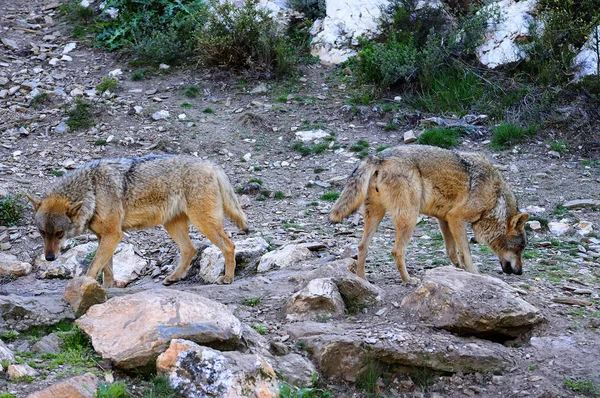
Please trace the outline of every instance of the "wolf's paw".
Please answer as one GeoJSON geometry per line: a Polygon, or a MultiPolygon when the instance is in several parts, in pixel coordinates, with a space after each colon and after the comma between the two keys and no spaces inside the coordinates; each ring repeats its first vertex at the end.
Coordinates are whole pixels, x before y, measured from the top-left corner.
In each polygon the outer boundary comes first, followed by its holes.
{"type": "Polygon", "coordinates": [[[179,281],[173,278],[168,277],[164,279],[162,283],[164,284],[162,285],[168,286],[173,284],[179,281]]]}
{"type": "Polygon", "coordinates": [[[411,285],[415,285],[419,283],[421,281],[417,278],[409,277],[409,279],[405,281],[406,280],[403,280],[403,284],[411,285]]]}
{"type": "Polygon", "coordinates": [[[353,263],[348,266],[348,270],[353,273],[356,274],[357,272],[357,265],[355,261],[353,263]]]}
{"type": "Polygon", "coordinates": [[[233,278],[232,277],[228,277],[224,275],[217,279],[216,284],[230,284],[233,282],[233,278]]]}

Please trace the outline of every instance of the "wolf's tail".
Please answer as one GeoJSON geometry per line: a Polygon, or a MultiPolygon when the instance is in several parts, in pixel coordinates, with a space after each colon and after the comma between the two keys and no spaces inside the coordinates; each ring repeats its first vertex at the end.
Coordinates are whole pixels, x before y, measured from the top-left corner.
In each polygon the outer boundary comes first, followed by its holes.
{"type": "Polygon", "coordinates": [[[369,185],[369,182],[372,176],[377,170],[379,165],[377,161],[371,157],[364,161],[357,167],[349,178],[340,196],[330,211],[330,219],[334,222],[339,222],[346,217],[358,209],[365,200],[369,185]]]}
{"type": "Polygon", "coordinates": [[[225,214],[241,229],[248,233],[247,219],[239,202],[232,186],[227,176],[221,168],[215,167],[216,174],[220,190],[223,200],[223,206],[225,214]]]}

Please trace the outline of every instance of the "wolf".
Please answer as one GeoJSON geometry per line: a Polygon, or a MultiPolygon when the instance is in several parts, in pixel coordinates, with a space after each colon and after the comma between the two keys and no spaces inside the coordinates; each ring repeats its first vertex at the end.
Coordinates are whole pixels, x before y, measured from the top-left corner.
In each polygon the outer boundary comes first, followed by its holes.
{"type": "Polygon", "coordinates": [[[180,258],[177,266],[163,283],[168,285],[180,280],[189,267],[191,261],[197,252],[188,233],[189,222],[222,251],[225,259],[225,272],[216,283],[230,283],[234,280],[235,260],[235,246],[223,229],[224,215],[228,216],[241,230],[248,231],[247,219],[239,203],[227,176],[221,168],[209,162],[190,156],[150,155],[144,157],[95,160],[80,167],[61,179],[42,200],[28,193],[29,200],[33,203],[36,225],[44,241],[44,255],[46,260],[55,261],[64,240],[81,234],[88,229],[98,236],[99,246],[95,256],[86,274],[95,279],[99,272],[103,270],[103,285],[109,287],[114,285],[112,257],[116,247],[126,230],[147,228],[162,224],[180,249],[180,258]]]}
{"type": "Polygon", "coordinates": [[[478,273],[477,268],[473,265],[466,230],[467,223],[471,223],[477,241],[486,245],[498,256],[503,271],[508,274],[522,275],[522,262],[521,255],[528,241],[524,228],[529,215],[519,211],[516,198],[500,174],[482,154],[457,152],[426,145],[414,145],[389,148],[364,160],[351,174],[340,196],[330,211],[330,219],[334,222],[339,222],[364,204],[364,233],[358,247],[357,274],[365,280],[365,263],[369,244],[386,212],[390,213],[396,231],[395,242],[392,253],[404,284],[416,282],[407,272],[405,264],[405,249],[416,226],[419,214],[436,217],[444,239],[447,254],[454,265],[472,273],[478,273]]]}

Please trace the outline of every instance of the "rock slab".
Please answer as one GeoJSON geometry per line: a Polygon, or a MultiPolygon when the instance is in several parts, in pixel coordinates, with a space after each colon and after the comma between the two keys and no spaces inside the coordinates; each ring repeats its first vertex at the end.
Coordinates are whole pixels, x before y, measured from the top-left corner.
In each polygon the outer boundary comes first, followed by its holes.
{"type": "Polygon", "coordinates": [[[455,267],[440,267],[426,271],[422,284],[411,295],[404,298],[402,302],[402,306],[425,322],[432,324],[436,327],[441,328],[464,335],[503,340],[515,338],[526,332],[544,319],[539,310],[524,300],[520,298],[512,287],[499,279],[484,275],[471,274],[455,267]]]}
{"type": "Polygon", "coordinates": [[[91,338],[94,348],[103,358],[111,360],[116,366],[126,370],[154,364],[156,357],[167,349],[171,339],[182,338],[203,344],[219,347],[234,347],[241,337],[241,324],[224,305],[192,293],[170,289],[156,289],[110,299],[105,303],[92,306],[85,315],[76,321],[79,327],[91,338]]]}
{"type": "Polygon", "coordinates": [[[55,398],[59,397],[78,398],[95,398],[98,387],[99,381],[98,377],[91,373],[85,373],[85,374],[71,378],[53,385],[43,390],[31,394],[26,398],[55,398]]]}

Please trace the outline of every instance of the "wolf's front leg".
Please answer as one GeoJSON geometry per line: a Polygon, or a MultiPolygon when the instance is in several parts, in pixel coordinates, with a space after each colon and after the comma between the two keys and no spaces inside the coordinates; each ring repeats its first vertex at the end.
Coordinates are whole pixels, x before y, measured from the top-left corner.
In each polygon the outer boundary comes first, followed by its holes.
{"type": "MultiPolygon", "coordinates": [[[[88,269],[87,276],[96,279],[100,270],[105,270],[105,279],[107,276],[112,284],[113,275],[112,270],[112,257],[115,250],[122,237],[123,233],[120,231],[114,232],[101,236],[98,249],[92,263],[88,269]],[[106,268],[110,268],[108,275],[106,275],[106,268]]],[[[105,280],[105,284],[109,281],[105,280]]]]}

